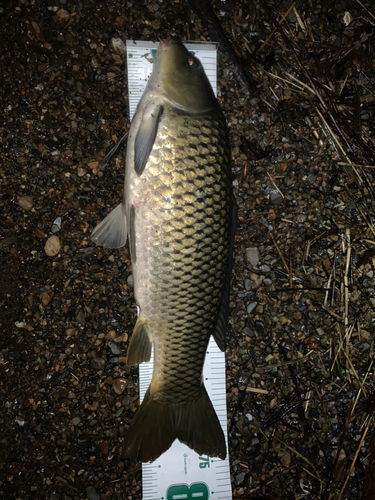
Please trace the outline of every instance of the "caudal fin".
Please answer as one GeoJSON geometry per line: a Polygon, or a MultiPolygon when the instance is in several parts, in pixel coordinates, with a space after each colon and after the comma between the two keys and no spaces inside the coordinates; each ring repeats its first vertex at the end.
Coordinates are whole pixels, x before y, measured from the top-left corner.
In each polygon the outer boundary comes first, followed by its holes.
{"type": "Polygon", "coordinates": [[[206,455],[223,459],[226,457],[226,447],[224,434],[217,416],[207,393],[203,385],[202,395],[193,402],[167,405],[158,403],[148,389],[142,404],[136,414],[125,437],[124,446],[124,453],[126,457],[134,458],[143,462],[154,461],[163,453],[168,450],[176,438],[188,446],[200,455],[206,455]]]}

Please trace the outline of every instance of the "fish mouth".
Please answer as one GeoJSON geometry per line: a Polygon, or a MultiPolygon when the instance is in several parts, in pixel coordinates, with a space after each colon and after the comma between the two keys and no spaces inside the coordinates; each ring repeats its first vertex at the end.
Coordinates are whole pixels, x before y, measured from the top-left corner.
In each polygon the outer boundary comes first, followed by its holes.
{"type": "Polygon", "coordinates": [[[175,37],[168,37],[167,39],[161,40],[160,38],[159,50],[165,50],[170,47],[177,44],[181,44],[182,43],[179,38],[175,37]]]}

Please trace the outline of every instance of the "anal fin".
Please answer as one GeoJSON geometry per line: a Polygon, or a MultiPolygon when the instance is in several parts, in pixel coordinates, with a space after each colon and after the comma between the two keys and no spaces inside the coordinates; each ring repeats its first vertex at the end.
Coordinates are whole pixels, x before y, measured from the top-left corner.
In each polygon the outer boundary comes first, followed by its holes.
{"type": "Polygon", "coordinates": [[[151,357],[151,353],[152,343],[149,337],[147,329],[147,322],[140,317],[139,317],[136,323],[130,342],[128,350],[127,364],[130,365],[141,364],[139,363],[150,361],[151,357]]]}

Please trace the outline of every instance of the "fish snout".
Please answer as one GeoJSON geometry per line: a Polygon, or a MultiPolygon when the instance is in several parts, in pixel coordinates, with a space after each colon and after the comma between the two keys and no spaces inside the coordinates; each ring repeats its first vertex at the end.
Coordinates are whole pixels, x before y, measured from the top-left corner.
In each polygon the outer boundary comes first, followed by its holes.
{"type": "Polygon", "coordinates": [[[159,50],[165,50],[174,45],[179,44],[182,42],[176,37],[168,37],[167,39],[161,40],[160,39],[159,50]]]}

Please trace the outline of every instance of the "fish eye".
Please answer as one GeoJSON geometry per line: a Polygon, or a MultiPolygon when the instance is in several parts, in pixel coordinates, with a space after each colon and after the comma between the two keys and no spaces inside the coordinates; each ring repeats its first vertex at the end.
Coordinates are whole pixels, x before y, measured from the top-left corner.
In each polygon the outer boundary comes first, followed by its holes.
{"type": "Polygon", "coordinates": [[[191,66],[193,68],[200,68],[200,63],[199,59],[198,59],[194,57],[189,57],[187,61],[190,67],[191,66]]]}

